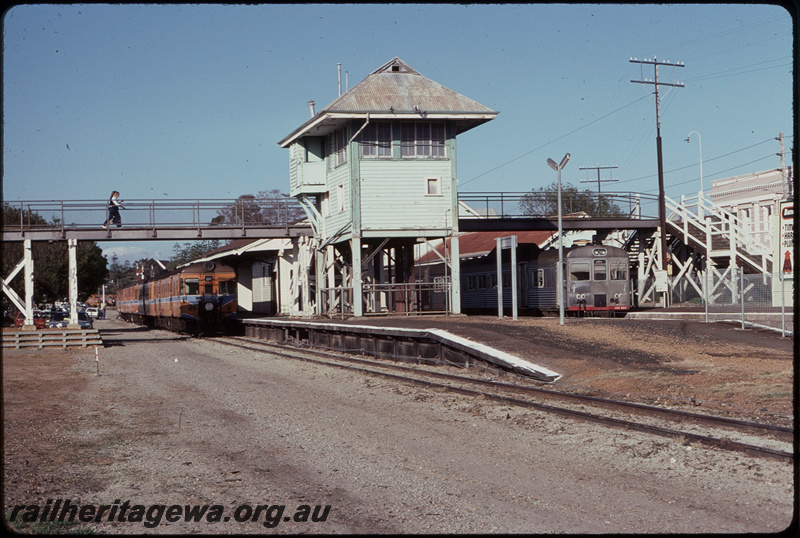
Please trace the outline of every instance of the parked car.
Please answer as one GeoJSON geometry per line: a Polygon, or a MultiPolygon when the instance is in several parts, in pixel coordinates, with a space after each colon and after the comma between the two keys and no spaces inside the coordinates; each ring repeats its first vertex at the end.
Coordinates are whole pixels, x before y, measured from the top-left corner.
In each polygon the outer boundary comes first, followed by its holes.
{"type": "Polygon", "coordinates": [[[78,322],[82,329],[93,329],[93,322],[91,318],[84,312],[78,312],[78,322]]]}
{"type": "MultiPolygon", "coordinates": [[[[51,318],[48,324],[48,328],[65,328],[70,324],[69,315],[61,312],[57,312],[52,314],[51,318]]],[[[93,329],[93,324],[91,318],[84,312],[78,312],[78,323],[81,329],[93,329]]]]}
{"type": "Polygon", "coordinates": [[[99,315],[99,311],[98,308],[92,307],[87,307],[85,310],[86,313],[90,318],[97,319],[99,315]]]}
{"type": "MultiPolygon", "coordinates": [[[[33,312],[34,320],[34,325],[37,329],[41,329],[45,327],[46,323],[46,318],[43,312],[37,310],[33,312]]],[[[15,322],[14,327],[18,328],[22,327],[25,323],[25,314],[22,312],[18,312],[15,322]]]]}

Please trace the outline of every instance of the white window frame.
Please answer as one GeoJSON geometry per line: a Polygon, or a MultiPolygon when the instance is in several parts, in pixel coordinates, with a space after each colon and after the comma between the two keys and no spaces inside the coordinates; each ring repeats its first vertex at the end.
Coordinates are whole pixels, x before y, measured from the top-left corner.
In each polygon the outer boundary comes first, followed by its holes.
{"type": "Polygon", "coordinates": [[[443,159],[447,157],[446,123],[442,122],[414,122],[414,123],[401,123],[401,158],[443,159]],[[433,133],[435,124],[437,132],[440,136],[434,140],[433,133]]]}
{"type": "Polygon", "coordinates": [[[425,192],[426,196],[435,196],[439,197],[443,196],[442,189],[442,184],[441,177],[427,177],[425,180],[425,192]],[[432,190],[432,185],[434,187],[432,190]]]}
{"type": "Polygon", "coordinates": [[[377,122],[367,125],[359,136],[359,141],[361,149],[361,157],[370,159],[379,158],[392,158],[392,122],[377,122]]]}
{"type": "Polygon", "coordinates": [[[337,187],[337,203],[339,212],[343,212],[345,209],[345,201],[344,188],[344,184],[339,184],[337,187]]]}
{"type": "Polygon", "coordinates": [[[330,134],[330,150],[328,162],[328,169],[333,169],[347,163],[347,145],[346,128],[341,128],[330,134]]]}
{"type": "Polygon", "coordinates": [[[322,199],[322,205],[323,215],[327,217],[331,215],[330,192],[325,192],[322,199]]]}

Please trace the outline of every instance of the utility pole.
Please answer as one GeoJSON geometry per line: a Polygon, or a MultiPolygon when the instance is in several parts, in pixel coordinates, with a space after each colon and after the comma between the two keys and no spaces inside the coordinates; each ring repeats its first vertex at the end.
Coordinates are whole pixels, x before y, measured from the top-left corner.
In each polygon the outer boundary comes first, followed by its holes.
{"type": "Polygon", "coordinates": [[[644,59],[645,60],[630,59],[630,63],[648,64],[654,66],[654,80],[645,79],[643,80],[632,80],[633,83],[648,84],[654,85],[655,89],[656,116],[657,124],[657,150],[658,172],[659,194],[659,219],[661,231],[661,252],[662,270],[667,270],[666,225],[665,200],[661,136],[660,131],[660,118],[659,85],[675,87],[684,87],[684,83],[670,83],[660,82],[658,76],[658,69],[659,65],[664,65],[674,67],[684,67],[684,63],[659,62],[654,56],[652,60],[644,59]]]}
{"type": "Polygon", "coordinates": [[[783,190],[784,190],[783,199],[793,198],[792,188],[792,184],[788,177],[788,171],[786,167],[785,157],[784,136],[782,132],[779,132],[779,136],[775,139],[780,142],[780,151],[778,154],[780,157],[780,168],[784,185],[783,190]]]}
{"type": "MultiPolygon", "coordinates": [[[[596,166],[594,167],[580,167],[579,170],[596,170],[597,172],[598,201],[598,215],[595,216],[600,216],[601,206],[601,183],[600,170],[613,169],[619,168],[616,166],[596,166]]],[[[601,182],[610,182],[619,181],[616,179],[611,179],[603,180],[601,182]]],[[[587,180],[585,181],[581,181],[581,183],[593,182],[593,180],[587,180]]]]}

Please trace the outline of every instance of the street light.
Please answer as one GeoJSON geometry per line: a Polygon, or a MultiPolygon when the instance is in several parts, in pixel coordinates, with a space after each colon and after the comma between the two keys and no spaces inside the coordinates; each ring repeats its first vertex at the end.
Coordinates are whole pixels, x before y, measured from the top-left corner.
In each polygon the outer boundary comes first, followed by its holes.
{"type": "Polygon", "coordinates": [[[557,183],[558,224],[558,231],[559,243],[558,247],[559,253],[557,286],[558,286],[558,292],[559,314],[560,324],[564,325],[564,302],[563,261],[563,240],[562,217],[561,186],[561,171],[570,159],[570,155],[568,152],[563,158],[559,164],[548,157],[547,163],[553,170],[557,171],[558,178],[557,183]]]}
{"type": "Polygon", "coordinates": [[[701,197],[704,190],[703,185],[703,170],[702,147],[702,141],[700,133],[696,131],[691,131],[685,140],[688,144],[690,142],[690,138],[692,133],[697,134],[699,143],[700,161],[700,189],[701,197]]]}

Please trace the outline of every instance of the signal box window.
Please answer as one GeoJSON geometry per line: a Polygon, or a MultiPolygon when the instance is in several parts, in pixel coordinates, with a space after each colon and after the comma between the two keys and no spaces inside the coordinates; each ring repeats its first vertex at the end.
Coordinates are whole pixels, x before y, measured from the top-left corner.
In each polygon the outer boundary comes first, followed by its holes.
{"type": "Polygon", "coordinates": [[[441,158],[445,156],[445,134],[444,123],[420,122],[416,123],[404,123],[401,127],[401,157],[434,157],[441,158]]]}
{"type": "Polygon", "coordinates": [[[328,161],[328,168],[334,168],[346,163],[346,145],[347,147],[346,130],[343,128],[336,131],[330,135],[330,157],[328,161]]]}
{"type": "Polygon", "coordinates": [[[344,188],[344,184],[337,185],[337,197],[338,211],[342,213],[345,209],[344,188]]]}
{"type": "Polygon", "coordinates": [[[440,178],[426,178],[426,194],[432,196],[442,196],[441,183],[440,178]]]}
{"type": "Polygon", "coordinates": [[[360,135],[361,153],[363,157],[392,157],[392,152],[391,141],[392,143],[391,123],[385,122],[370,123],[365,127],[360,135]]]}

